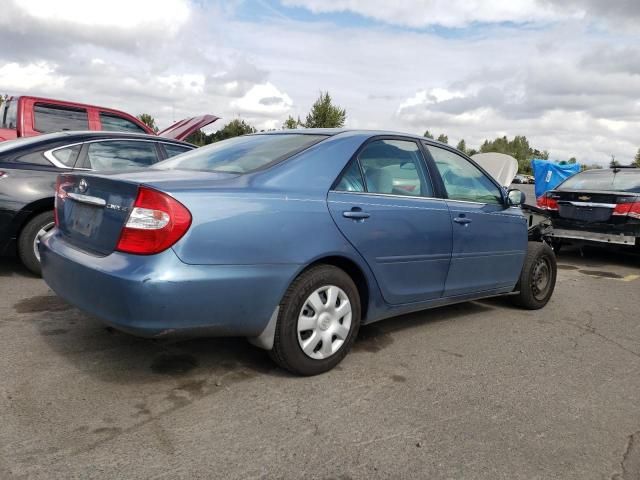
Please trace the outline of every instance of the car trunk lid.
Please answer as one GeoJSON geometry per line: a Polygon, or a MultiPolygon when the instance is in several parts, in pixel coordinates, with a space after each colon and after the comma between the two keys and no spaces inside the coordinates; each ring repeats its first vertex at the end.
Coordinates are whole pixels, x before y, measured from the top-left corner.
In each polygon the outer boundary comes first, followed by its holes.
{"type": "Polygon", "coordinates": [[[185,140],[190,135],[196,131],[218,120],[219,117],[209,114],[187,118],[186,118],[175,123],[169,127],[159,132],[158,135],[167,138],[178,140],[185,140]]]}
{"type": "Polygon", "coordinates": [[[639,199],[637,195],[633,194],[622,194],[617,192],[597,191],[567,191],[557,190],[546,193],[546,198],[557,203],[558,218],[575,221],[583,223],[604,223],[612,221],[614,217],[619,217],[618,212],[624,206],[632,204],[639,199]]]}
{"type": "Polygon", "coordinates": [[[56,190],[56,221],[60,233],[67,241],[80,249],[102,256],[112,253],[116,248],[139,193],[142,187],[150,188],[172,197],[172,192],[193,188],[213,188],[238,175],[222,173],[196,171],[143,169],[145,170],[116,173],[90,174],[71,173],[59,175],[56,190]]]}

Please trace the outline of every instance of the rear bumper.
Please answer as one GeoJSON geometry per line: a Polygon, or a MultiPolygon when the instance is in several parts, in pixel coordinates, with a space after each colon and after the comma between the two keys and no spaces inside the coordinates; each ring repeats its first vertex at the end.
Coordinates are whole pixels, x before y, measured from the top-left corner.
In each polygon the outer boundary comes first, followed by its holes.
{"type": "Polygon", "coordinates": [[[188,265],[181,262],[171,248],[154,256],[139,256],[115,252],[105,257],[94,256],[75,248],[63,240],[55,230],[44,238],[40,247],[43,277],[46,282],[60,297],[117,329],[141,336],[151,337],[175,334],[210,336],[257,336],[263,331],[289,284],[300,268],[296,265],[188,265]]]}
{"type": "Polygon", "coordinates": [[[610,232],[612,233],[593,232],[581,230],[576,230],[552,228],[545,232],[545,236],[552,239],[567,240],[575,240],[600,243],[622,245],[635,246],[637,237],[626,233],[618,233],[610,232]]]}

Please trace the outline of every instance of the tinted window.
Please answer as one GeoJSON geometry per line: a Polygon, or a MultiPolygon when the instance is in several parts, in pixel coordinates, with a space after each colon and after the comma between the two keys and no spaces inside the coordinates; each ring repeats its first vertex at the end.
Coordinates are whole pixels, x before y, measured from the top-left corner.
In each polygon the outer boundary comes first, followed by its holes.
{"type": "Polygon", "coordinates": [[[67,130],[88,130],[88,118],[87,111],[83,109],[72,109],[61,107],[36,104],[34,108],[35,122],[35,130],[45,133],[67,130]]]}
{"type": "Polygon", "coordinates": [[[118,170],[147,167],[157,162],[157,156],[154,142],[138,141],[105,141],[99,142],[89,143],[87,151],[87,167],[96,170],[118,170]]]}
{"type": "Polygon", "coordinates": [[[15,163],[23,163],[32,164],[43,165],[51,167],[52,163],[44,157],[43,151],[36,151],[19,156],[12,159],[15,163]]]}
{"type": "Polygon", "coordinates": [[[443,180],[447,192],[448,198],[456,200],[477,202],[482,203],[502,203],[502,197],[501,190],[478,168],[462,156],[456,154],[448,150],[425,144],[435,161],[438,170],[443,180]]]}
{"type": "Polygon", "coordinates": [[[60,163],[67,167],[71,168],[75,165],[76,159],[81,148],[81,145],[75,145],[70,147],[62,148],[51,151],[51,155],[60,163]]]}
{"type": "Polygon", "coordinates": [[[560,189],[583,190],[587,190],[622,191],[634,193],[640,193],[640,169],[620,169],[615,174],[613,170],[600,170],[586,171],[578,174],[571,177],[561,184],[560,189]]]}
{"type": "Polygon", "coordinates": [[[144,129],[135,123],[129,120],[116,115],[101,112],[99,115],[103,130],[108,131],[120,131],[142,133],[147,133],[144,129]]]}
{"type": "Polygon", "coordinates": [[[153,168],[172,169],[182,169],[240,173],[251,172],[282,160],[326,138],[324,135],[290,134],[272,134],[268,135],[252,135],[237,137],[196,149],[172,159],[166,160],[158,164],[153,168]]]}
{"type": "Polygon", "coordinates": [[[379,140],[369,143],[358,156],[365,178],[367,191],[373,193],[418,196],[433,196],[433,191],[430,183],[425,180],[422,162],[422,155],[418,146],[415,142],[399,140],[379,140]]]}
{"type": "Polygon", "coordinates": [[[188,147],[177,145],[164,143],[162,144],[166,152],[168,158],[170,158],[175,156],[192,150],[193,149],[188,147]]]}
{"type": "Polygon", "coordinates": [[[342,174],[335,188],[336,191],[359,192],[364,192],[365,188],[360,169],[357,161],[352,161],[347,169],[342,174]]]}

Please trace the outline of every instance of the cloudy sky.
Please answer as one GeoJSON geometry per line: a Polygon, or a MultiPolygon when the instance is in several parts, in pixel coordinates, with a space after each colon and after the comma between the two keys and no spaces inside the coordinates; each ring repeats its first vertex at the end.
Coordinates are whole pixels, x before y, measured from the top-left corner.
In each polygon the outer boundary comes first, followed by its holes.
{"type": "Polygon", "coordinates": [[[260,128],[278,128],[289,114],[304,117],[320,90],[328,90],[338,104],[347,109],[349,127],[390,129],[418,133],[447,133],[452,144],[463,138],[474,148],[485,138],[525,134],[536,148],[550,150],[552,158],[607,163],[612,155],[626,164],[640,147],[640,0],[363,0],[162,0],[115,0],[90,2],[81,0],[3,0],[0,11],[0,93],[43,95],[114,107],[136,114],[150,112],[162,128],[185,116],[211,112],[224,118],[216,126],[239,116],[260,128]]]}

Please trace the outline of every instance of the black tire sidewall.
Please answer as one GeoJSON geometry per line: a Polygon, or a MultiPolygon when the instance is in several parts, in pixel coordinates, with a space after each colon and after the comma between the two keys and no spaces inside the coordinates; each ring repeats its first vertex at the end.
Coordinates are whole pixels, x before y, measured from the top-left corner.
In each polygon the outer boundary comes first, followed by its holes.
{"type": "Polygon", "coordinates": [[[540,242],[530,242],[528,246],[528,250],[519,282],[520,293],[514,299],[517,304],[528,309],[539,309],[545,306],[548,302],[553,294],[557,277],[557,265],[554,251],[547,244],[540,242]],[[531,284],[532,282],[533,268],[537,262],[542,257],[547,258],[550,268],[550,285],[547,293],[544,298],[540,299],[534,297],[531,284]]]}
{"type": "Polygon", "coordinates": [[[302,274],[292,283],[281,304],[279,313],[273,352],[276,362],[291,371],[303,375],[315,375],[330,370],[344,358],[351,348],[359,330],[361,315],[361,309],[360,300],[357,288],[349,276],[343,271],[336,267],[324,265],[312,268],[302,274]],[[328,285],[334,285],[342,289],[347,295],[351,304],[352,312],[351,328],[348,336],[340,350],[330,357],[320,360],[310,358],[303,352],[298,342],[297,323],[299,314],[305,302],[311,293],[321,287],[328,285]]]}
{"type": "Polygon", "coordinates": [[[54,215],[53,211],[47,211],[37,215],[28,222],[21,231],[18,238],[18,254],[20,259],[26,268],[36,275],[41,275],[41,266],[39,261],[35,255],[33,248],[33,243],[38,232],[47,224],[54,222],[54,215]]]}

